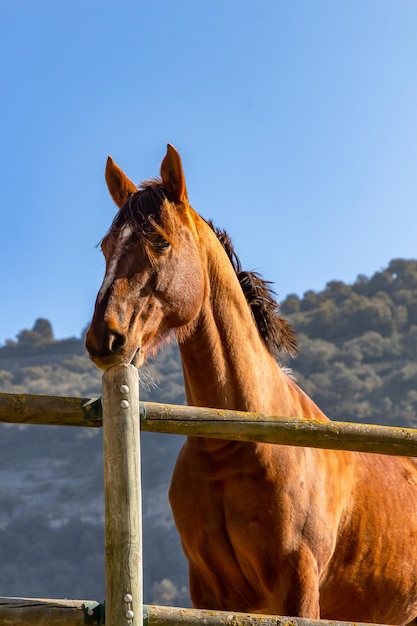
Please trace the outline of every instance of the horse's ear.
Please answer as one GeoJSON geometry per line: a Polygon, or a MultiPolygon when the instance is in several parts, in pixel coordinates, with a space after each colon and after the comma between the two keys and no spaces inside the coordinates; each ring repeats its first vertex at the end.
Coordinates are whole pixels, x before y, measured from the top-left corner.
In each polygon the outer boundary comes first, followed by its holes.
{"type": "Polygon", "coordinates": [[[116,205],[120,208],[125,204],[130,194],[137,192],[137,187],[124,173],[118,165],[113,160],[109,155],[106,166],[105,176],[109,191],[116,205]]]}
{"type": "Polygon", "coordinates": [[[177,203],[187,201],[187,193],[185,179],[180,156],[176,149],[171,144],[167,144],[167,152],[161,164],[161,176],[166,194],[168,199],[177,203]]]}

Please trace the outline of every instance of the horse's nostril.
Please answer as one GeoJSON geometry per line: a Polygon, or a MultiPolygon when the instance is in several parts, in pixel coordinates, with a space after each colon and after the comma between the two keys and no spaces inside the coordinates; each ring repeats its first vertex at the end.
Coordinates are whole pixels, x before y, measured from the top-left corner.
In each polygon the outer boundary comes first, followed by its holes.
{"type": "Polygon", "coordinates": [[[109,334],[109,352],[112,353],[116,353],[120,351],[124,346],[126,342],[126,336],[122,334],[113,332],[109,334]]]}

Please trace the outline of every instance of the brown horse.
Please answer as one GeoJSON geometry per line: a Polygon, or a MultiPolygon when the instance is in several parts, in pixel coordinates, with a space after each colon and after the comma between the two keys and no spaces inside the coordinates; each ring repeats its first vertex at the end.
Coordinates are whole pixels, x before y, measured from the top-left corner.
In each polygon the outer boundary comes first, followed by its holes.
{"type": "MultiPolygon", "coordinates": [[[[189,564],[191,596],[195,607],[318,618],[403,624],[417,616],[417,465],[412,459],[348,452],[189,437],[180,453],[172,479],[169,499],[189,564]]],[[[162,344],[173,329],[180,345],[188,404],[242,410],[327,421],[326,417],[275,361],[279,351],[296,352],[296,341],[289,325],[281,317],[268,285],[255,274],[243,272],[225,232],[217,232],[190,207],[180,156],[170,144],[161,166],[161,179],[149,180],[138,189],[109,157],[105,174],[110,193],[120,209],[101,245],[107,265],[86,344],[92,360],[103,369],[122,362],[139,365],[162,344]]]]}

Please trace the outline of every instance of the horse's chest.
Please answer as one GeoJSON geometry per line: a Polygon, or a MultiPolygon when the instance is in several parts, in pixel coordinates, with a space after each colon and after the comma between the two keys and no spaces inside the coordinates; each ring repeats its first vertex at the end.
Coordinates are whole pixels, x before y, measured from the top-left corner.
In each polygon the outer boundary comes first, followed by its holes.
{"type": "MultiPolygon", "coordinates": [[[[288,532],[288,512],[291,512],[291,523],[302,527],[303,523],[293,519],[292,492],[300,499],[299,481],[293,484],[283,472],[271,471],[267,462],[250,447],[238,446],[229,450],[225,449],[216,455],[201,455],[197,457],[185,448],[179,458],[173,476],[170,493],[170,499],[175,520],[185,547],[192,552],[206,551],[208,545],[227,545],[235,551],[246,551],[246,547],[255,544],[258,552],[262,553],[264,544],[266,550],[270,550],[269,543],[271,533],[280,535],[288,532]]],[[[301,514],[303,507],[298,507],[301,514]]]]}

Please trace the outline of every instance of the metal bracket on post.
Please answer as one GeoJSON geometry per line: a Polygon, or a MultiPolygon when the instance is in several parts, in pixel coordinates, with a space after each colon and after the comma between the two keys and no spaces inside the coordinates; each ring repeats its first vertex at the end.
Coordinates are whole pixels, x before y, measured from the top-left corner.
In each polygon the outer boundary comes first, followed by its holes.
{"type": "Polygon", "coordinates": [[[100,604],[96,602],[85,602],[82,607],[84,612],[84,624],[88,626],[89,625],[98,625],[105,624],[105,606],[104,602],[100,604]]]}
{"type": "Polygon", "coordinates": [[[89,422],[95,423],[93,422],[100,423],[102,420],[102,404],[101,397],[90,399],[84,402],[82,408],[84,418],[87,424],[89,422]]]}
{"type": "Polygon", "coordinates": [[[142,557],[142,530],[141,507],[140,462],[139,383],[138,371],[133,365],[120,364],[110,368],[103,374],[103,392],[102,396],[103,418],[104,473],[105,505],[106,581],[106,626],[143,626],[142,557]]]}

